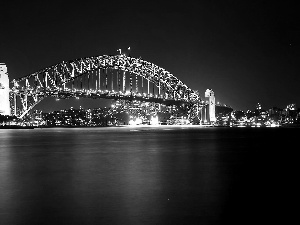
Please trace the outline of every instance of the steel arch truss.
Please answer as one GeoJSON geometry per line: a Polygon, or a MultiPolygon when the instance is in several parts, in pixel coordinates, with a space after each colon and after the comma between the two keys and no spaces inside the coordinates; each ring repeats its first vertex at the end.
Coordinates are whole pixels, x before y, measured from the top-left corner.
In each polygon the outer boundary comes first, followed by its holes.
{"type": "Polygon", "coordinates": [[[13,87],[11,93],[20,97],[23,109],[22,108],[21,117],[22,117],[31,109],[43,99],[48,96],[54,96],[65,90],[66,84],[81,76],[85,75],[92,71],[100,69],[112,69],[125,71],[142,77],[160,88],[164,89],[168,99],[183,101],[194,104],[198,104],[201,100],[198,92],[191,89],[168,71],[152,63],[146,61],[139,58],[135,58],[123,55],[101,55],[103,56],[88,57],[59,63],[46,68],[19,79],[12,80],[13,87]]]}

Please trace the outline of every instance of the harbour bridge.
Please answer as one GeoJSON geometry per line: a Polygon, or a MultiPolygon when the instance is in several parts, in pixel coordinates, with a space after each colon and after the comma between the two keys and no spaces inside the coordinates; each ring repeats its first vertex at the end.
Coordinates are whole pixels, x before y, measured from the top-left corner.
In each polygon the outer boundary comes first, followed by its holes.
{"type": "Polygon", "coordinates": [[[18,79],[15,79],[10,82],[11,89],[10,90],[11,114],[22,118],[36,105],[44,99],[49,96],[61,99],[75,98],[112,99],[135,100],[153,102],[169,105],[176,105],[185,109],[189,118],[194,118],[198,116],[199,108],[203,106],[203,103],[198,92],[191,89],[185,84],[168,71],[152,63],[139,58],[135,58],[121,54],[116,55],[105,55],[81,58],[62,62],[48,67],[18,79]],[[17,102],[21,102],[20,110],[17,110],[17,102]]]}

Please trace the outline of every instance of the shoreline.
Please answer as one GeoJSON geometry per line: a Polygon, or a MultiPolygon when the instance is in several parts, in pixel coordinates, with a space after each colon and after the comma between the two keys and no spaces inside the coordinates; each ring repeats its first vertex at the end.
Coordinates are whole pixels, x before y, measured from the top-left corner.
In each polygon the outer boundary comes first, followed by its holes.
{"type": "Polygon", "coordinates": [[[77,128],[300,128],[300,125],[296,124],[291,124],[293,125],[286,125],[275,127],[266,127],[264,126],[260,127],[242,126],[244,127],[235,126],[229,127],[231,126],[223,126],[203,125],[127,125],[107,126],[30,126],[12,125],[8,125],[0,126],[0,129],[38,129],[47,128],[45,129],[54,128],[64,128],[68,129],[77,128]]]}
{"type": "Polygon", "coordinates": [[[3,126],[0,126],[0,129],[33,129],[36,127],[30,126],[26,126],[12,125],[7,125],[3,126]]]}

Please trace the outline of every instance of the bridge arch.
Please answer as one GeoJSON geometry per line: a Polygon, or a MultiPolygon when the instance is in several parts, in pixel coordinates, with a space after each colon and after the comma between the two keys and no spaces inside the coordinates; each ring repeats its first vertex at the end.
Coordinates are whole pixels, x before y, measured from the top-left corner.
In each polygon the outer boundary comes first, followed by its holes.
{"type": "MultiPolygon", "coordinates": [[[[105,55],[81,58],[62,62],[43,69],[18,79],[15,79],[11,82],[12,86],[12,94],[20,96],[23,108],[21,116],[22,117],[31,109],[43,99],[48,96],[52,96],[57,94],[66,90],[66,84],[67,84],[82,76],[89,74],[90,72],[102,69],[113,69],[128,72],[142,77],[160,88],[164,89],[168,99],[184,101],[192,103],[196,103],[201,101],[200,97],[197,91],[192,90],[180,80],[166,70],[152,63],[139,58],[135,58],[120,54],[121,55],[105,55]]],[[[16,108],[12,110],[16,112],[16,108]]]]}

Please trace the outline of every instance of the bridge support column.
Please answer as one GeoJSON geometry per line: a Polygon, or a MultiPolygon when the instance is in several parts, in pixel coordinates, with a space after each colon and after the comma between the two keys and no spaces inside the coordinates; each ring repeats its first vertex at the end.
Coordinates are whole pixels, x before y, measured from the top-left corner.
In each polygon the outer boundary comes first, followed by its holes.
{"type": "Polygon", "coordinates": [[[24,108],[23,106],[25,112],[26,110],[27,112],[28,106],[28,102],[27,89],[26,92],[24,99],[24,108]]]}
{"type": "MultiPolygon", "coordinates": [[[[200,120],[200,125],[202,125],[202,106],[200,109],[200,119],[199,122],[200,120]]],[[[199,110],[199,106],[197,106],[197,116],[199,115],[199,111],[198,110],[199,110]]]]}
{"type": "Polygon", "coordinates": [[[123,93],[127,92],[126,91],[126,74],[124,70],[123,72],[123,93]]]}
{"type": "Polygon", "coordinates": [[[14,116],[18,115],[17,114],[17,96],[15,92],[14,94],[14,116]]]}
{"type": "Polygon", "coordinates": [[[153,92],[152,90],[153,94],[153,98],[155,95],[155,89],[153,84],[153,92]]]}
{"type": "Polygon", "coordinates": [[[144,86],[143,81],[143,77],[141,77],[142,87],[142,91],[141,91],[143,95],[143,88],[144,86]]]}
{"type": "Polygon", "coordinates": [[[105,85],[107,91],[107,89],[108,81],[107,70],[105,70],[105,85]]]}
{"type": "Polygon", "coordinates": [[[99,69],[98,74],[98,90],[102,89],[101,88],[100,78],[101,76],[101,69],[99,69]]]}
{"type": "Polygon", "coordinates": [[[132,74],[130,72],[130,93],[132,93],[132,74]]]}
{"type": "Polygon", "coordinates": [[[138,75],[136,75],[135,77],[136,81],[135,79],[136,83],[136,93],[138,93],[138,75]]]}
{"type": "Polygon", "coordinates": [[[150,92],[150,88],[149,81],[148,79],[148,93],[147,93],[149,97],[150,92]]]}
{"type": "Polygon", "coordinates": [[[115,90],[114,89],[113,84],[113,72],[112,70],[111,77],[111,91],[115,90]]]}
{"type": "Polygon", "coordinates": [[[160,88],[160,81],[159,79],[158,90],[158,94],[160,98],[161,91],[160,88]]]}
{"type": "Polygon", "coordinates": [[[120,92],[121,88],[120,84],[121,86],[121,81],[120,76],[121,76],[119,72],[119,70],[117,74],[118,78],[118,91],[120,92]]]}

